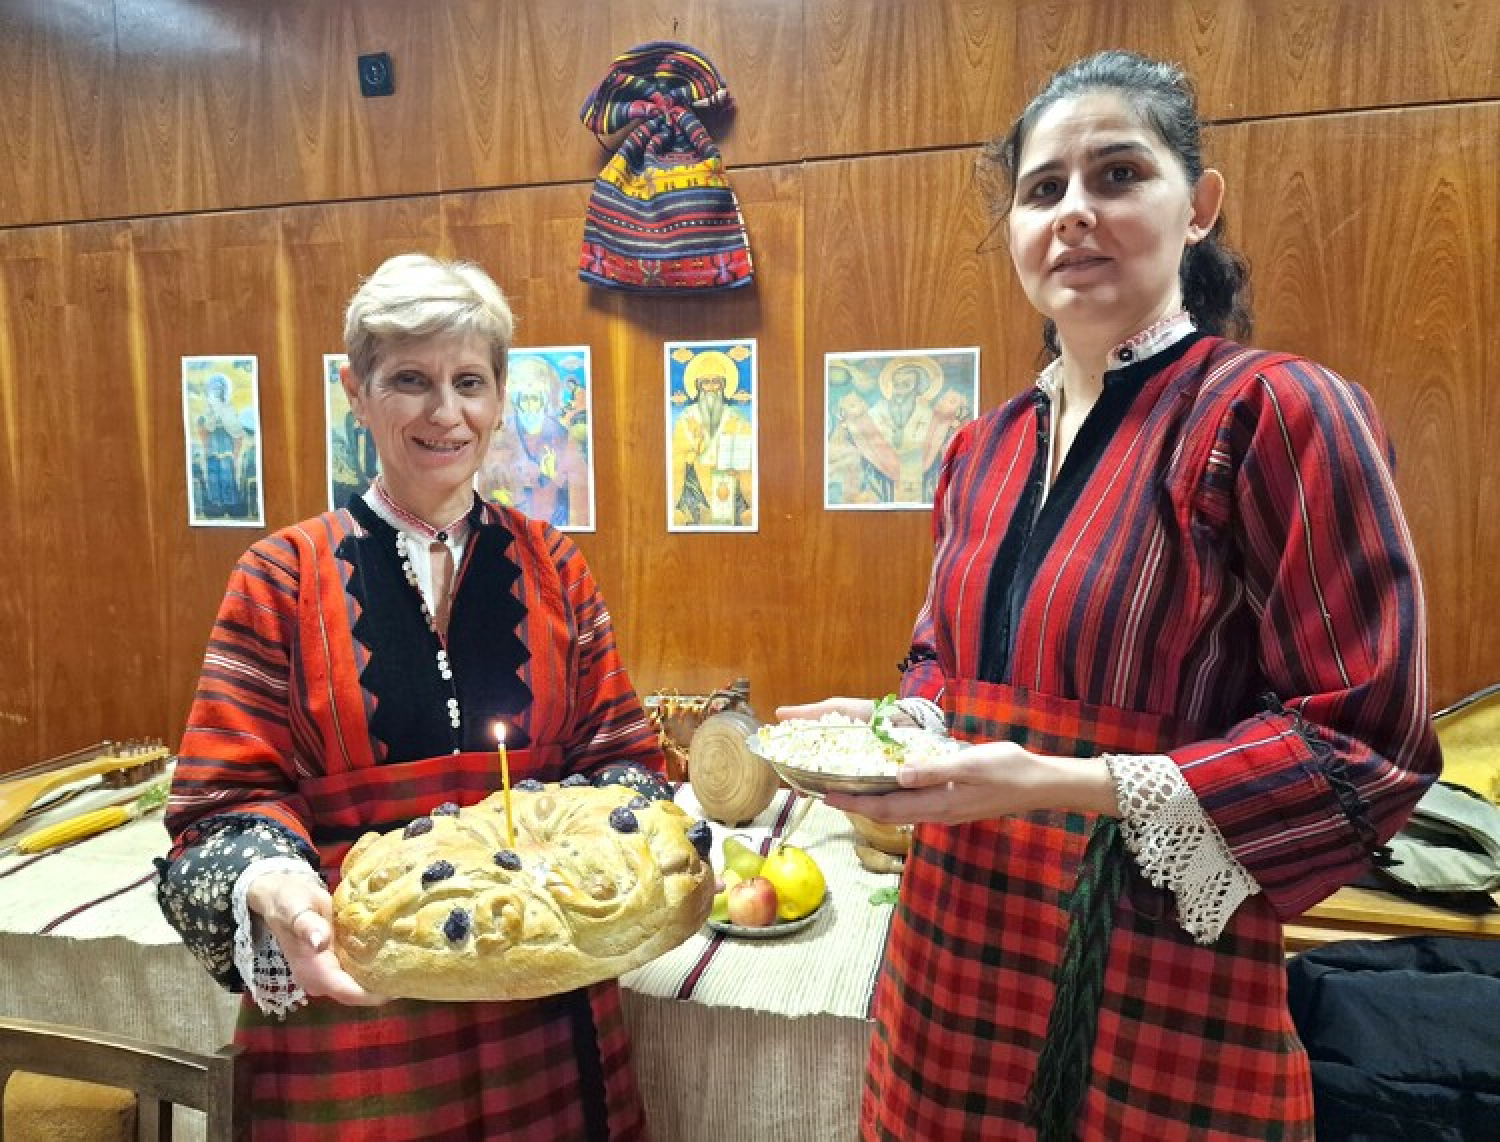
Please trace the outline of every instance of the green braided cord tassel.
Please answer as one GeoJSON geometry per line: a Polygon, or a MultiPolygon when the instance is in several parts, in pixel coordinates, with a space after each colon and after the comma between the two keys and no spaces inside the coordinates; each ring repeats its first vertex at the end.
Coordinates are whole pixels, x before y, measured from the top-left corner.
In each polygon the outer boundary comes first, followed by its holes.
{"type": "Polygon", "coordinates": [[[1070,1142],[1091,1077],[1091,1061],[1117,903],[1124,886],[1127,863],[1122,834],[1115,818],[1101,818],[1094,827],[1083,856],[1069,907],[1069,925],[1056,979],[1055,997],[1032,1085],[1027,1097],[1028,1118],[1037,1129],[1039,1142],[1070,1142]]]}

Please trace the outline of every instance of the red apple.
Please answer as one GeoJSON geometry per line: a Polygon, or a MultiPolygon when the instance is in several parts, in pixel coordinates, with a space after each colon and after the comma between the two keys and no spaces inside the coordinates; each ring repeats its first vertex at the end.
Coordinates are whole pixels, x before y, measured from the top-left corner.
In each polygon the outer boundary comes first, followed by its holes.
{"type": "Polygon", "coordinates": [[[727,895],[728,922],[743,927],[765,927],[777,920],[778,898],[774,885],[766,878],[758,876],[739,881],[729,887],[727,895]]]}

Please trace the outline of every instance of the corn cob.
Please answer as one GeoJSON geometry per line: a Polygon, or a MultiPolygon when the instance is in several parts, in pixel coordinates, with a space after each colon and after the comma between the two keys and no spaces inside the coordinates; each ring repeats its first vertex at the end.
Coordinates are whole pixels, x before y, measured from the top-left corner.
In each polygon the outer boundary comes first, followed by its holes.
{"type": "Polygon", "coordinates": [[[166,782],[157,782],[127,805],[114,805],[90,811],[29,833],[15,842],[15,851],[20,854],[34,854],[46,851],[87,838],[124,824],[164,804],[167,792],[166,782]]]}
{"type": "Polygon", "coordinates": [[[97,809],[34,831],[21,838],[16,844],[16,851],[21,854],[35,854],[86,838],[128,822],[133,816],[130,806],[112,806],[105,808],[97,809]]]}

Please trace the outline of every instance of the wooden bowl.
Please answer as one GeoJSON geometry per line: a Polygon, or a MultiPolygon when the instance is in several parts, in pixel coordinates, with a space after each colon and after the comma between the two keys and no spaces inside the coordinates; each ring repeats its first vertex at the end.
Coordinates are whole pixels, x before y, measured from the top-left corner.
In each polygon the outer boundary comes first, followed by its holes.
{"type": "Polygon", "coordinates": [[[909,854],[913,825],[894,825],[876,821],[863,815],[850,811],[844,811],[861,842],[881,852],[896,856],[904,856],[909,854]]]}

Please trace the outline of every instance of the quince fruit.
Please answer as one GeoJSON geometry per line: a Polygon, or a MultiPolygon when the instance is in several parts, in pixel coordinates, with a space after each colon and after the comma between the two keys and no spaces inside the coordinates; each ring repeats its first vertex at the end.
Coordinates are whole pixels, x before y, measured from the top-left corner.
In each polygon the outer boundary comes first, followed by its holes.
{"type": "Polygon", "coordinates": [[[823,902],[827,889],[825,877],[816,862],[802,849],[789,845],[781,845],[765,858],[759,874],[771,882],[776,891],[778,902],[778,918],[785,921],[799,919],[815,911],[823,902]]]}

